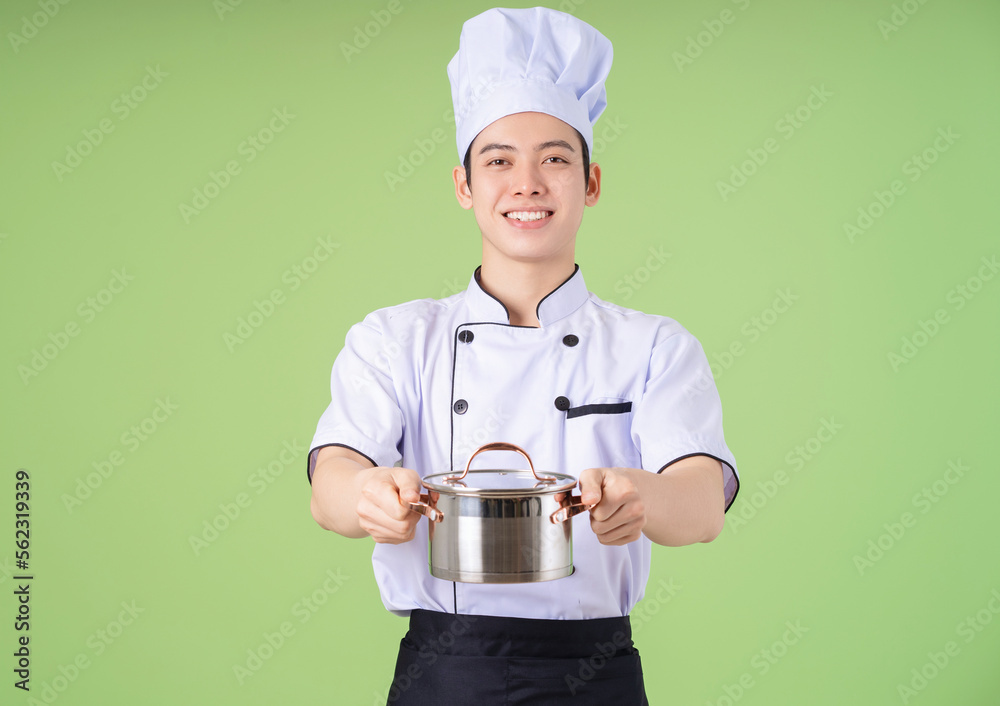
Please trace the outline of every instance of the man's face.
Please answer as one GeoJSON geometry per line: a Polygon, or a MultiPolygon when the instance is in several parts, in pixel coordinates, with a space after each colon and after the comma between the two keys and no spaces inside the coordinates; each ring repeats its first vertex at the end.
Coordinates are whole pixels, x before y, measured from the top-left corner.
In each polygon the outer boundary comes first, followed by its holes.
{"type": "Polygon", "coordinates": [[[580,176],[583,162],[582,145],[575,129],[555,117],[543,113],[527,112],[510,115],[493,122],[477,135],[470,149],[471,180],[475,187],[470,190],[463,167],[456,167],[453,173],[458,201],[466,209],[472,208],[484,239],[484,259],[497,256],[511,260],[536,263],[573,261],[576,234],[581,224],[584,206],[596,205],[600,192],[600,168],[592,163],[586,191],[581,187],[580,176]]]}

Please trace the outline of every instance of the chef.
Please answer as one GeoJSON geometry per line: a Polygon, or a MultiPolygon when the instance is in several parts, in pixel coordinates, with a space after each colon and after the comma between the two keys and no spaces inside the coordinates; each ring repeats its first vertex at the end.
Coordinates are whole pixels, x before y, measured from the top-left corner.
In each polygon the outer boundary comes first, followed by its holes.
{"type": "MultiPolygon", "coordinates": [[[[605,81],[613,59],[610,40],[576,17],[544,8],[490,10],[464,23],[458,51],[448,66],[456,118],[459,161],[452,174],[458,203],[473,213],[482,236],[482,258],[465,291],[441,300],[422,299],[374,311],[350,329],[331,373],[332,400],[319,421],[308,459],[312,515],[321,526],[348,537],[374,537],[373,568],[385,608],[409,619],[387,700],[395,704],[646,704],[640,660],[631,638],[628,614],[642,597],[649,575],[652,542],[676,547],[716,538],[739,485],[735,460],[724,441],[720,401],[700,342],[673,319],[622,308],[590,294],[575,258],[575,241],[585,208],[596,205],[601,193],[601,168],[590,160],[594,125],[606,105],[605,81]],[[505,441],[527,449],[538,469],[578,476],[583,502],[594,507],[574,518],[574,574],[557,580],[515,584],[457,583],[429,575],[427,522],[407,505],[418,500],[421,476],[464,468],[470,453],[486,441],[505,441]]],[[[523,468],[523,459],[511,451],[489,452],[488,468],[523,468]]],[[[605,235],[628,240],[627,232],[605,235]]]]}

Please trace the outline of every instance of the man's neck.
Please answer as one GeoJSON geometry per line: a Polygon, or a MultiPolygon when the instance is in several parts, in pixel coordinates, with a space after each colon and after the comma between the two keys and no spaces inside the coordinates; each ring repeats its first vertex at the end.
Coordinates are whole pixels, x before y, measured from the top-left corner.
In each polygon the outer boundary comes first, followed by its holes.
{"type": "Polygon", "coordinates": [[[484,252],[483,264],[480,273],[480,284],[484,290],[502,302],[508,311],[510,324],[520,326],[539,327],[540,323],[537,317],[537,306],[542,299],[573,275],[576,266],[572,258],[567,262],[526,263],[488,258],[484,252]]]}

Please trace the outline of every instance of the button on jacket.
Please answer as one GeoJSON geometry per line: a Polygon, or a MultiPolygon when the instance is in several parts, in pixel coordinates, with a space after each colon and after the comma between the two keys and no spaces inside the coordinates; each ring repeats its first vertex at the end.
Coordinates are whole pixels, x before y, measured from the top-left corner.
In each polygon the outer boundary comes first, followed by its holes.
{"type": "MultiPolygon", "coordinates": [[[[641,468],[654,473],[683,458],[701,453],[722,461],[727,511],[739,488],[736,462],[723,437],[721,405],[704,351],[693,335],[672,319],[631,310],[603,301],[588,291],[578,266],[573,275],[539,302],[536,313],[541,327],[512,326],[504,305],[480,287],[477,268],[466,291],[441,300],[424,299],[378,310],[350,329],[332,369],[332,402],[320,418],[309,456],[310,481],[318,449],[331,444],[352,448],[379,466],[403,465],[425,476],[464,468],[470,455],[484,443],[503,440],[528,451],[537,469],[576,476],[592,466],[641,468]]],[[[428,566],[427,520],[420,521],[413,541],[397,545],[375,544],[372,560],[385,608],[402,616],[417,608],[443,612],[547,619],[590,619],[627,615],[641,598],[649,575],[651,542],[644,536],[624,546],[601,546],[589,525],[589,512],[573,518],[574,575],[553,581],[519,584],[466,584],[431,577],[428,566]]],[[[526,468],[519,453],[490,451],[476,457],[473,468],[526,468]]]]}

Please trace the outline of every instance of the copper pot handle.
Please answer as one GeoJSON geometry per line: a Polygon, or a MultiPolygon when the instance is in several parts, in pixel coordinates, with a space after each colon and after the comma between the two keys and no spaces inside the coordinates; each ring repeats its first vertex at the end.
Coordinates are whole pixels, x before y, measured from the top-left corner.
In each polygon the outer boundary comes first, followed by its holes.
{"type": "Polygon", "coordinates": [[[472,461],[480,452],[499,450],[510,451],[514,451],[521,454],[526,460],[533,475],[538,481],[547,483],[556,482],[555,478],[543,476],[539,476],[533,465],[531,459],[525,450],[513,444],[505,442],[491,442],[479,447],[476,451],[472,453],[462,474],[448,477],[448,480],[453,482],[462,480],[468,473],[470,469],[472,461]]]}
{"type": "Polygon", "coordinates": [[[582,512],[592,509],[594,505],[589,505],[582,503],[580,496],[570,496],[567,503],[551,514],[550,521],[554,524],[561,523],[582,512]]]}
{"type": "Polygon", "coordinates": [[[408,503],[410,509],[427,517],[430,522],[442,522],[444,515],[440,511],[430,505],[430,499],[428,494],[420,494],[420,502],[412,502],[408,503]]]}

